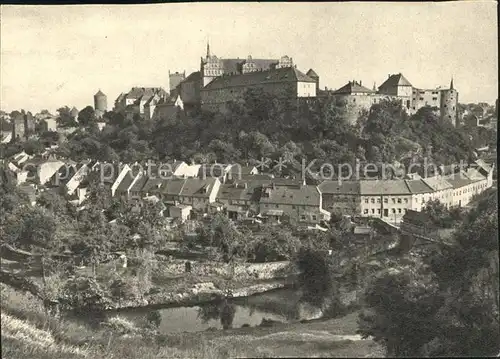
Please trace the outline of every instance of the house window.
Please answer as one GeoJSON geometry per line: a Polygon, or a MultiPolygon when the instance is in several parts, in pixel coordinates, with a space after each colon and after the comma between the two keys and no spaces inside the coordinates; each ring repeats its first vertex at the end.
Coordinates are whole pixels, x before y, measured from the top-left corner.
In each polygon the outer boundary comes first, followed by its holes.
{"type": "Polygon", "coordinates": [[[368,199],[365,199],[365,203],[369,203],[368,199]]]}
{"type": "Polygon", "coordinates": [[[381,209],[377,209],[377,213],[380,214],[381,213],[381,209]]]}
{"type": "Polygon", "coordinates": [[[396,201],[393,197],[392,199],[392,203],[395,204],[396,202],[396,201]]]}
{"type": "Polygon", "coordinates": [[[392,212],[393,214],[397,212],[396,211],[393,207],[392,212]]]}
{"type": "Polygon", "coordinates": [[[398,213],[401,213],[401,208],[399,208],[398,211],[398,213]]]}
{"type": "Polygon", "coordinates": [[[386,203],[388,203],[388,199],[386,198],[384,199],[384,203],[388,204],[386,203]]]}
{"type": "Polygon", "coordinates": [[[368,214],[368,209],[364,209],[364,214],[368,214]]]}
{"type": "Polygon", "coordinates": [[[397,203],[402,203],[402,199],[400,198],[398,198],[397,201],[397,203]]]}
{"type": "Polygon", "coordinates": [[[292,205],[292,209],[296,209],[296,206],[294,205],[292,205]]]}
{"type": "Polygon", "coordinates": [[[375,209],[371,209],[371,213],[374,214],[375,213],[375,209]]]}
{"type": "Polygon", "coordinates": [[[305,220],[306,219],[305,215],[301,215],[301,220],[305,220]]]}
{"type": "Polygon", "coordinates": [[[375,203],[375,199],[372,198],[371,201],[371,203],[375,203]]]}
{"type": "Polygon", "coordinates": [[[317,220],[317,216],[315,215],[313,215],[312,218],[313,221],[316,221],[317,220]]]}
{"type": "Polygon", "coordinates": [[[408,203],[408,199],[406,197],[404,200],[405,203],[408,203]]]}
{"type": "Polygon", "coordinates": [[[265,204],[265,207],[268,208],[268,204],[265,204]]]}
{"type": "Polygon", "coordinates": [[[381,202],[380,198],[377,198],[377,203],[381,203],[381,202]]]}
{"type": "Polygon", "coordinates": [[[277,208],[279,208],[279,205],[277,204],[274,206],[277,208]]]}

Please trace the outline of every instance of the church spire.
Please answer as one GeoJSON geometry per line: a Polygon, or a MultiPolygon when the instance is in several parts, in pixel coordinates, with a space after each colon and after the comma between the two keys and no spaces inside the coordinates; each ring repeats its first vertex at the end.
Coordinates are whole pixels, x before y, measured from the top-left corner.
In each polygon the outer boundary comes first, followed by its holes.
{"type": "Polygon", "coordinates": [[[452,76],[450,86],[450,90],[453,90],[454,89],[453,82],[453,78],[452,76]]]}
{"type": "Polygon", "coordinates": [[[206,55],[208,59],[210,56],[210,49],[209,42],[207,39],[207,53],[206,55]]]}

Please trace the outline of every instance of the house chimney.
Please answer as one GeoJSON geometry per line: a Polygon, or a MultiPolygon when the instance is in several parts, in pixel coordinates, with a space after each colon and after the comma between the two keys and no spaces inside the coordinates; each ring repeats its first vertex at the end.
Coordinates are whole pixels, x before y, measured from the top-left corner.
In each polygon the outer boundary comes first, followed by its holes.
{"type": "Polygon", "coordinates": [[[390,78],[390,74],[388,74],[388,78],[390,78]]]}
{"type": "Polygon", "coordinates": [[[362,81],[360,79],[359,85],[361,86],[362,85],[362,81]]]}

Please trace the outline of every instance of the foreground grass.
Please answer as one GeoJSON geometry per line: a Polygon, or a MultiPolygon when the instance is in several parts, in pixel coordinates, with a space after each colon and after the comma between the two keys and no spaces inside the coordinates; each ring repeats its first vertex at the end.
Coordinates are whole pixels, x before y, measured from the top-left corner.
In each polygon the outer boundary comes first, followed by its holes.
{"type": "Polygon", "coordinates": [[[286,324],[271,327],[237,328],[225,331],[209,331],[194,333],[179,333],[162,335],[153,330],[145,328],[138,328],[132,323],[120,317],[111,318],[104,323],[92,327],[87,324],[68,319],[55,319],[45,313],[42,303],[29,294],[22,293],[2,284],[1,318],[2,358],[13,359],[33,359],[50,358],[57,359],[90,358],[94,359],[179,358],[192,358],[277,357],[297,356],[312,357],[355,357],[382,356],[381,350],[370,340],[361,340],[353,335],[357,326],[356,322],[357,314],[351,314],[343,318],[304,323],[286,324]]]}

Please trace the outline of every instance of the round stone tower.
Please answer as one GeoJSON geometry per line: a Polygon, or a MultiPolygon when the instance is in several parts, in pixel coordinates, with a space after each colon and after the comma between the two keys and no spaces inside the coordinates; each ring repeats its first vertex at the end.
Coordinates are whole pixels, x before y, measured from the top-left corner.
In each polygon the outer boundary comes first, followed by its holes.
{"type": "Polygon", "coordinates": [[[453,82],[453,78],[450,85],[450,89],[441,90],[440,99],[440,114],[441,120],[446,120],[451,122],[455,126],[457,126],[457,118],[458,96],[458,92],[454,89],[453,82]]]}
{"type": "Polygon", "coordinates": [[[96,114],[96,116],[101,117],[107,110],[107,97],[100,89],[94,96],[94,107],[96,114]]]}

